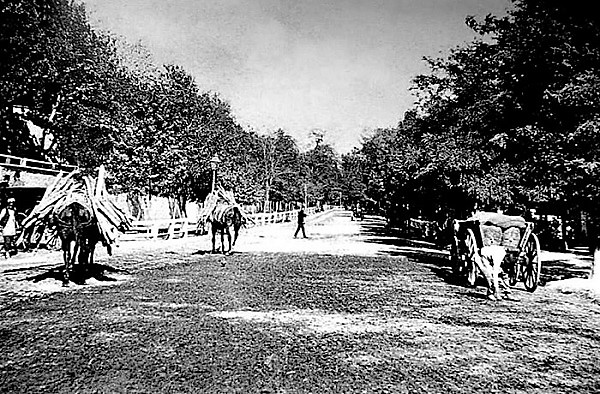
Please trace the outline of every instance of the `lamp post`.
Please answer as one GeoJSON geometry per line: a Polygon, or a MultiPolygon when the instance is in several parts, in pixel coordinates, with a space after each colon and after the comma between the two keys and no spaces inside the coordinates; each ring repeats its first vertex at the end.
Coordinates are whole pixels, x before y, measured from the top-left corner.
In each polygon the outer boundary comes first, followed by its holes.
{"type": "Polygon", "coordinates": [[[308,197],[307,188],[307,184],[305,184],[304,187],[304,208],[307,209],[308,207],[308,197]]]}
{"type": "Polygon", "coordinates": [[[152,183],[152,180],[157,179],[159,176],[159,174],[152,174],[148,176],[148,201],[151,201],[152,183]]]}
{"type": "Polygon", "coordinates": [[[213,173],[212,186],[212,190],[210,191],[214,192],[216,187],[216,177],[217,169],[221,161],[217,154],[216,153],[210,161],[210,165],[213,173]]]}

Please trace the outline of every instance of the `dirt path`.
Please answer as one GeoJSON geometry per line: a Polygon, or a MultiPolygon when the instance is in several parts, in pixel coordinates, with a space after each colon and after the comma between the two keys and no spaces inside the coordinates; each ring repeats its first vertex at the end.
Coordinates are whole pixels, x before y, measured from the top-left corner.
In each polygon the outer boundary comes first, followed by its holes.
{"type": "Polygon", "coordinates": [[[600,304],[583,293],[561,293],[547,285],[532,294],[516,288],[513,300],[496,303],[483,299],[483,289],[471,289],[453,283],[443,251],[408,244],[382,232],[383,222],[374,218],[354,223],[346,213],[333,213],[307,222],[308,239],[293,239],[294,223],[245,230],[233,256],[211,255],[209,237],[198,237],[181,240],[123,243],[111,257],[99,254],[103,276],[64,289],[51,274],[61,256],[56,253],[40,253],[5,262],[0,278],[0,392],[19,393],[198,393],[472,393],[486,391],[501,393],[570,393],[599,392],[600,304]],[[35,276],[46,278],[34,283],[31,278],[35,276]]]}
{"type": "MultiPolygon", "coordinates": [[[[335,210],[310,217],[305,225],[309,239],[294,239],[295,222],[253,227],[242,229],[238,243],[234,249],[236,253],[286,253],[346,256],[389,256],[403,258],[411,257],[446,259],[449,252],[438,249],[427,243],[409,242],[392,237],[384,229],[385,221],[377,217],[368,217],[363,221],[353,221],[349,212],[335,210]]],[[[210,248],[210,238],[206,235],[173,240],[146,240],[121,242],[109,257],[104,248],[98,247],[96,254],[96,260],[104,271],[86,281],[86,287],[115,285],[131,279],[131,272],[141,269],[152,269],[157,265],[153,258],[162,254],[185,253],[206,253],[210,248]],[[138,255],[134,260],[126,257],[132,255],[138,255]]],[[[23,253],[14,258],[0,261],[0,299],[10,300],[57,292],[78,290],[80,286],[63,287],[60,280],[61,252],[40,250],[35,252],[23,253]]],[[[590,297],[600,300],[600,286],[590,286],[589,281],[583,281],[591,265],[591,258],[570,253],[551,253],[542,251],[543,266],[542,281],[547,290],[562,292],[579,292],[590,297]]]]}
{"type": "MultiPolygon", "coordinates": [[[[369,226],[366,222],[356,222],[351,220],[349,213],[337,211],[316,215],[308,219],[306,226],[309,239],[294,239],[295,223],[287,223],[243,229],[235,249],[237,253],[277,252],[311,254],[359,255],[373,256],[399,252],[401,248],[394,246],[389,242],[376,242],[381,239],[391,240],[391,237],[378,237],[367,235],[369,226]]],[[[107,268],[110,280],[105,277],[91,278],[86,281],[86,287],[114,285],[128,280],[130,271],[153,268],[155,264],[153,257],[161,254],[207,252],[210,248],[210,236],[201,236],[172,240],[163,240],[129,241],[120,243],[109,257],[104,248],[98,246],[96,254],[96,262],[107,268]],[[133,254],[139,257],[134,259],[124,258],[133,254]]],[[[0,299],[21,298],[50,293],[77,290],[78,286],[74,285],[64,288],[60,280],[60,273],[62,257],[61,252],[55,251],[40,250],[34,252],[22,253],[14,258],[0,261],[0,299]]],[[[375,226],[382,226],[381,220],[375,220],[375,226]]]]}

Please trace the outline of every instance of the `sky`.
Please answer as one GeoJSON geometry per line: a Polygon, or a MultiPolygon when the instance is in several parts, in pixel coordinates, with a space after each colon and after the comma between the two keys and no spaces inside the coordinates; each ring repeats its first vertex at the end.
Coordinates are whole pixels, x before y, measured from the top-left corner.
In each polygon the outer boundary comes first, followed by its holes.
{"type": "Polygon", "coordinates": [[[413,104],[414,98],[409,90],[411,81],[415,76],[429,72],[422,58],[445,56],[450,49],[474,40],[474,33],[463,23],[467,14],[482,18],[488,14],[503,15],[510,6],[510,0],[124,0],[83,0],[95,26],[121,36],[133,43],[140,42],[150,50],[157,64],[178,64],[192,74],[201,90],[218,92],[231,105],[233,114],[243,127],[263,133],[281,128],[296,139],[301,149],[311,145],[311,131],[317,129],[325,131],[325,140],[340,153],[345,153],[360,145],[361,138],[375,128],[394,127],[413,104]]]}

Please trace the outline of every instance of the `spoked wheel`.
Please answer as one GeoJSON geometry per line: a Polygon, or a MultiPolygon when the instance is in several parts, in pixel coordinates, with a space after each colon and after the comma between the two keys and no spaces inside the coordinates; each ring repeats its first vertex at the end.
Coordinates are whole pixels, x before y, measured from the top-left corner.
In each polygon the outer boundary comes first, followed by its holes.
{"type": "Polygon", "coordinates": [[[477,258],[479,258],[477,245],[475,235],[471,229],[467,229],[467,235],[466,233],[465,243],[467,255],[466,268],[466,274],[467,284],[472,287],[474,287],[477,279],[477,266],[475,262],[477,258]]]}
{"type": "Polygon", "coordinates": [[[540,249],[539,241],[536,235],[531,233],[524,247],[524,258],[523,265],[524,263],[523,272],[523,280],[526,290],[533,293],[537,288],[539,281],[541,268],[540,249]]]}

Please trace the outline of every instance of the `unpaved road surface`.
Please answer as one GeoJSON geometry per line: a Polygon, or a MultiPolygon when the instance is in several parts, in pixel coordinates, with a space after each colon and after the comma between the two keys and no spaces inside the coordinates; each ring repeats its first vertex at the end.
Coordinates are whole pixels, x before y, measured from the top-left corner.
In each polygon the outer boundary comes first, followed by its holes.
{"type": "Polygon", "coordinates": [[[443,252],[420,245],[408,245],[384,234],[382,222],[373,218],[354,223],[346,212],[337,212],[308,222],[308,239],[293,239],[294,223],[244,230],[233,256],[209,255],[210,240],[205,236],[181,240],[123,243],[111,257],[99,253],[98,265],[86,285],[61,286],[54,269],[59,267],[60,254],[43,252],[3,262],[0,279],[0,392],[31,393],[477,393],[600,393],[600,307],[596,298],[585,292],[563,292],[548,284],[529,294],[517,286],[510,300],[491,302],[483,299],[483,288],[470,289],[452,282],[443,252]]]}

